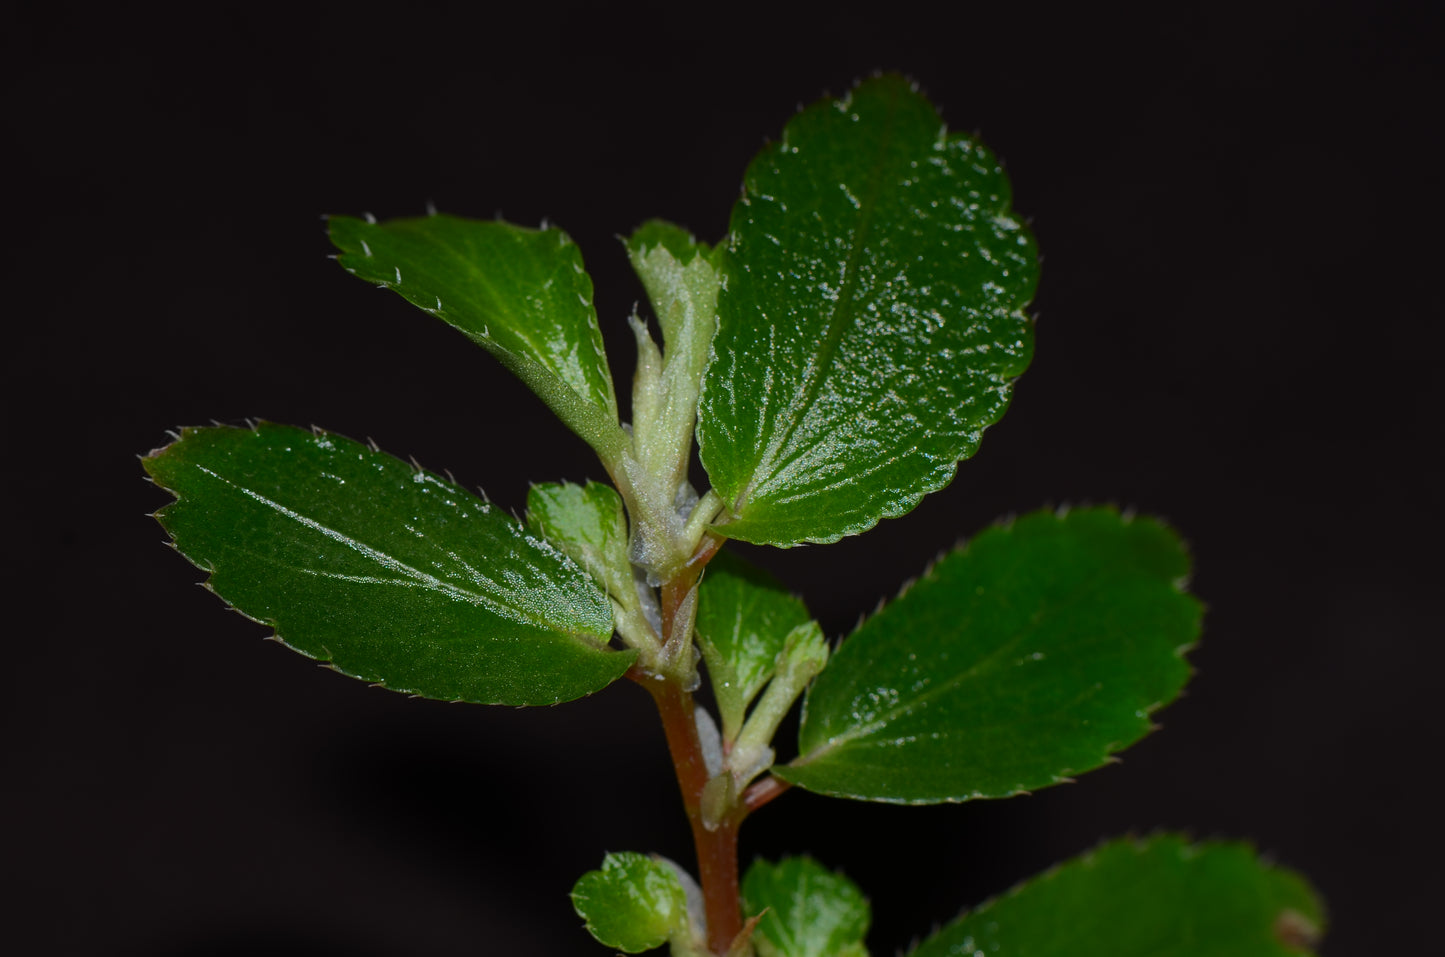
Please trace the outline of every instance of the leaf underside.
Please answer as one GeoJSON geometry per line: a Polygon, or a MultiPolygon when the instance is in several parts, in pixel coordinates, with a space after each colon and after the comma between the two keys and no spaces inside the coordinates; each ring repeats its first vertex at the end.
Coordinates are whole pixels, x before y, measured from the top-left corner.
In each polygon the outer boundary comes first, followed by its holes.
{"type": "Polygon", "coordinates": [[[778,545],[833,541],[909,511],[926,494],[949,483],[959,460],[974,453],[983,429],[1004,414],[1012,383],[1032,357],[1032,327],[1024,311],[1037,282],[1037,250],[1028,229],[1010,212],[1008,182],[996,158],[974,139],[946,132],[934,108],[902,78],[886,76],[864,82],[842,101],[823,101],[800,112],[750,166],[731,223],[727,281],[719,301],[719,327],[705,379],[698,433],[702,460],[714,487],[733,510],[717,531],[732,538],[778,545]]]}
{"type": "Polygon", "coordinates": [[[1037,512],[985,532],[935,564],[923,577],[845,640],[807,694],[799,737],[799,759],[774,773],[806,789],[843,797],[900,803],[928,803],[1002,797],[1046,786],[1095,767],[1151,730],[1150,713],[1177,696],[1190,674],[1182,653],[1197,640],[1201,612],[1198,602],[1180,589],[1190,563],[1175,533],[1152,519],[1123,517],[1110,508],[1090,508],[1063,513],[1037,512]]]}
{"type": "Polygon", "coordinates": [[[207,586],[246,616],[272,626],[284,644],[354,677],[429,698],[515,705],[551,704],[592,693],[621,676],[636,654],[605,649],[612,632],[611,606],[589,576],[549,544],[534,537],[509,515],[445,479],[338,435],[261,422],[256,428],[186,428],[178,440],[143,460],[151,477],[178,497],[156,515],[184,555],[210,574],[207,586]]]}
{"type": "Polygon", "coordinates": [[[1190,844],[1178,835],[1158,835],[1145,840],[1126,839],[1108,843],[1024,884],[953,922],[915,949],[909,957],[1101,957],[1296,957],[1311,953],[1324,928],[1323,906],[1306,882],[1293,872],[1262,863],[1249,847],[1235,843],[1190,844]]]}

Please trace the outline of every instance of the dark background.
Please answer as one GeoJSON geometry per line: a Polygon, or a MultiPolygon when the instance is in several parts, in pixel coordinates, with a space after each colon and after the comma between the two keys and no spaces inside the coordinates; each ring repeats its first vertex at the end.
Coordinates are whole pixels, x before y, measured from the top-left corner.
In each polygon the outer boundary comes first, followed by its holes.
{"type": "Polygon", "coordinates": [[[881,67],[910,73],[956,129],[975,130],[1008,162],[1019,212],[1031,219],[1045,255],[1036,361],[975,460],[913,513],[839,545],[760,554],[838,636],[943,548],[1004,515],[1060,503],[1117,502],[1167,517],[1191,540],[1208,617],[1191,690],[1120,763],[1027,798],[912,810],[788,794],[744,829],[744,858],[807,850],[858,880],[874,899],[873,953],[888,956],[954,913],[1107,836],[1166,827],[1245,839],[1314,879],[1333,911],[1326,956],[1423,953],[1438,936],[1441,728],[1439,442],[1440,5],[1352,2],[1095,8],[878,5],[865,14],[764,5],[485,6],[450,15],[334,4],[326,11],[219,6],[175,19],[60,5],[15,14],[2,37],[10,222],[5,258],[9,626],[0,803],[3,937],[17,954],[594,955],[565,894],[609,850],[656,850],[688,863],[692,852],[649,701],[625,683],[580,703],[533,711],[443,705],[371,689],[296,657],[205,592],[147,514],[168,499],[143,481],[137,455],[166,442],[166,428],[256,416],[367,437],[520,508],[528,480],[602,478],[588,450],[485,354],[442,325],[330,264],[320,214],[420,215],[429,199],[449,213],[563,225],[585,250],[618,377],[632,368],[623,317],[642,293],[614,236],[655,215],[719,238],[748,159],[801,105],[881,67]]]}

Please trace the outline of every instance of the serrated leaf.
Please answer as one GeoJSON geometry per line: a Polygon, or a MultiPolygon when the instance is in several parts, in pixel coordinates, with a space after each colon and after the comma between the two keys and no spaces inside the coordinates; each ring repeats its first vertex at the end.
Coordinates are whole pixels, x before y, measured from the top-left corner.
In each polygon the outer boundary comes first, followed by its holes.
{"type": "MultiPolygon", "coordinates": [[[[660,351],[645,323],[634,316],[631,321],[638,346],[639,360],[634,380],[631,430],[635,455],[652,482],[652,512],[674,511],[679,487],[686,483],[691,454],[701,380],[716,327],[716,309],[721,280],[716,253],[681,228],[660,220],[652,220],[640,227],[626,241],[629,259],[644,285],[663,334],[664,349],[660,351]]],[[[649,509],[633,517],[645,523],[649,509]]],[[[647,540],[650,529],[641,528],[641,537],[647,540]]]]}
{"type": "Polygon", "coordinates": [[[1032,352],[1032,324],[1023,311],[1037,284],[1037,250],[1029,232],[1010,210],[1010,186],[994,154],[968,136],[947,133],[932,105],[898,76],[865,80],[845,99],[814,104],[790,120],[780,141],[764,149],[747,170],[743,196],[733,211],[726,284],[719,300],[719,324],[700,406],[698,437],[703,465],[733,515],[717,531],[736,539],[779,545],[835,540],[911,510],[924,495],[949,483],[959,460],[974,454],[984,428],[1004,414],[1012,381],[1026,368],[1032,352]]]}
{"type": "Polygon", "coordinates": [[[1114,509],[1090,508],[1066,513],[1037,512],[983,533],[933,566],[920,580],[846,639],[808,691],[799,738],[799,759],[773,773],[805,788],[837,796],[900,803],[928,803],[1006,796],[1052,784],[1098,766],[1151,730],[1150,712],[1176,697],[1190,674],[1182,653],[1198,639],[1200,604],[1180,589],[1190,564],[1174,532],[1153,519],[1121,517],[1114,509]]]}
{"type": "Polygon", "coordinates": [[[749,705],[772,676],[778,658],[792,630],[812,620],[805,605],[765,571],[749,564],[729,551],[723,551],[710,562],[699,587],[696,632],[722,720],[724,737],[730,742],[737,738],[749,705]]]}
{"type": "Polygon", "coordinates": [[[540,536],[555,545],[590,573],[594,579],[612,594],[621,596],[634,587],[631,565],[628,556],[628,536],[626,516],[621,498],[611,486],[590,481],[585,486],[568,483],[543,483],[530,487],[527,502],[527,524],[540,536]]]}
{"type": "Polygon", "coordinates": [[[1235,843],[1190,844],[1180,836],[1164,835],[1141,841],[1129,839],[1112,842],[1028,882],[956,920],[913,950],[911,957],[1072,957],[1295,957],[1311,953],[1324,928],[1323,906],[1305,881],[1296,874],[1261,862],[1248,846],[1235,843]]]}
{"type": "MultiPolygon", "coordinates": [[[[713,249],[676,225],[660,220],[651,220],[636,230],[625,242],[630,261],[644,285],[662,331],[670,365],[676,364],[679,371],[673,375],[686,378],[671,384],[673,392],[685,385],[691,385],[693,403],[715,329],[717,300],[721,278],[719,270],[720,257],[713,249]]],[[[690,425],[693,412],[689,409],[687,417],[690,425]]]]}
{"type": "Polygon", "coordinates": [[[809,856],[785,858],[775,865],[763,860],[754,861],[741,885],[745,914],[761,916],[753,937],[760,957],[842,957],[854,954],[867,954],[860,945],[869,928],[871,914],[868,902],[856,885],[844,875],[827,870],[809,856]]]}
{"type": "Polygon", "coordinates": [[[630,953],[638,953],[661,946],[672,936],[685,931],[687,924],[687,906],[685,892],[677,876],[666,863],[636,852],[607,854],[601,869],[588,872],[577,881],[571,895],[575,910],[586,922],[587,930],[602,944],[630,953]]]}
{"type": "Polygon", "coordinates": [[[714,250],[711,245],[699,241],[685,228],[661,219],[652,219],[637,228],[625,241],[630,256],[644,258],[650,250],[659,247],[665,248],[680,265],[685,267],[697,256],[712,259],[714,250]]]}
{"type": "Polygon", "coordinates": [[[532,536],[509,515],[443,478],[338,435],[263,422],[255,428],[186,428],[177,441],[143,459],[148,474],[178,498],[156,514],[183,554],[211,575],[207,586],[248,617],[273,627],[285,645],[348,674],[396,690],[440,699],[516,705],[551,704],[593,693],[622,675],[636,654],[606,650],[612,631],[611,604],[586,574],[552,546],[532,536]]]}
{"type": "Polygon", "coordinates": [[[627,442],[619,425],[614,389],[593,304],[593,288],[578,249],[565,232],[557,228],[530,229],[499,221],[475,221],[442,214],[377,223],[344,216],[330,218],[330,238],[342,252],[338,262],[353,275],[394,291],[418,307],[453,326],[494,355],[539,395],[568,426],[610,462],[627,442]]]}

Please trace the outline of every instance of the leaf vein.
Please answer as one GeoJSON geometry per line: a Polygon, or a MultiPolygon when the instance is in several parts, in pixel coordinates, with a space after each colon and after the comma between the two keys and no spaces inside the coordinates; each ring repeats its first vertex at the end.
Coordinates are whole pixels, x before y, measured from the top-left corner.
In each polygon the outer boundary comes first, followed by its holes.
{"type": "Polygon", "coordinates": [[[497,598],[464,589],[405,563],[396,558],[227,478],[204,466],[196,465],[201,472],[235,489],[251,499],[312,531],[353,550],[384,568],[402,574],[403,580],[364,576],[354,576],[317,569],[298,569],[322,577],[424,588],[489,611],[510,620],[552,631],[557,630],[549,623],[497,598]]]}

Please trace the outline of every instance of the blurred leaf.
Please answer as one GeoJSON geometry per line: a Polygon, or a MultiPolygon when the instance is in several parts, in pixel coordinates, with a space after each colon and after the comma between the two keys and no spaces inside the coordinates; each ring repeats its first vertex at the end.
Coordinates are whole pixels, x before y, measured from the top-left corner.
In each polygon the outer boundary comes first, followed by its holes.
{"type": "Polygon", "coordinates": [[[911,957],[1080,957],[1298,957],[1311,952],[1324,928],[1323,906],[1304,880],[1290,871],[1265,864],[1245,845],[1230,843],[1192,845],[1175,835],[1160,835],[1141,841],[1129,839],[1112,842],[1066,863],[959,918],[916,948],[911,957]]]}
{"type": "Polygon", "coordinates": [[[759,859],[749,868],[741,886],[745,915],[762,915],[755,931],[754,941],[761,957],[840,957],[856,954],[867,955],[860,945],[868,930],[871,918],[868,902],[856,885],[842,874],[829,871],[812,859],[805,856],[784,859],[775,865],[759,859]]]}
{"type": "Polygon", "coordinates": [[[687,925],[687,907],[684,889],[673,870],[665,863],[635,852],[607,854],[601,869],[588,872],[577,881],[571,895],[576,912],[586,921],[587,929],[601,944],[630,953],[638,953],[661,946],[674,934],[684,931],[687,925]]]}

